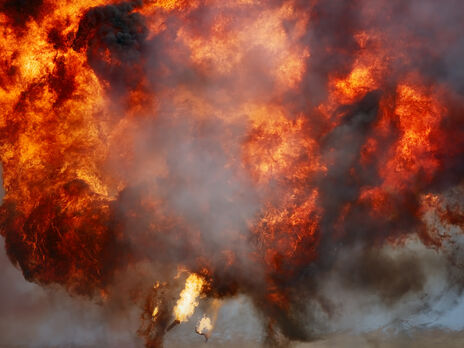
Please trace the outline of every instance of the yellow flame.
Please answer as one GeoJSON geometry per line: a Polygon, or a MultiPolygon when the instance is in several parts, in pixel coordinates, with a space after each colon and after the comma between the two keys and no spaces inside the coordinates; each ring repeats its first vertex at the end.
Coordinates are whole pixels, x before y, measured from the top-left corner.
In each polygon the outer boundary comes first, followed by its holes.
{"type": "Polygon", "coordinates": [[[158,306],[156,306],[153,311],[152,315],[152,319],[155,320],[156,320],[157,316],[159,312],[159,310],[158,306]]]}
{"type": "Polygon", "coordinates": [[[185,287],[182,291],[174,309],[174,313],[176,318],[179,322],[185,322],[190,318],[198,304],[197,298],[198,298],[201,292],[204,282],[203,278],[196,274],[191,274],[186,281],[185,287]]]}
{"type": "Polygon", "coordinates": [[[213,325],[210,319],[210,318],[205,315],[204,315],[197,325],[196,331],[200,334],[205,334],[203,333],[209,332],[213,329],[213,325]]]}

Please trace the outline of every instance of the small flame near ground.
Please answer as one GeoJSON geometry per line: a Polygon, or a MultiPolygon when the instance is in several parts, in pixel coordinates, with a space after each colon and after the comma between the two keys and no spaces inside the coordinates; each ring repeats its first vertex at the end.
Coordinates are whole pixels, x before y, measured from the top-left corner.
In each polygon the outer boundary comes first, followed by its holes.
{"type": "Polygon", "coordinates": [[[205,315],[204,315],[197,325],[195,329],[196,333],[205,337],[205,341],[207,342],[213,328],[213,325],[210,318],[205,315]]]}
{"type": "Polygon", "coordinates": [[[205,315],[204,315],[200,321],[199,322],[196,329],[198,333],[202,334],[211,331],[213,328],[212,323],[210,318],[205,315]]]}
{"type": "Polygon", "coordinates": [[[176,304],[174,308],[174,314],[177,321],[182,322],[186,322],[193,314],[195,310],[199,303],[198,298],[205,282],[204,278],[192,272],[187,279],[184,288],[180,294],[180,297],[176,304]]]}

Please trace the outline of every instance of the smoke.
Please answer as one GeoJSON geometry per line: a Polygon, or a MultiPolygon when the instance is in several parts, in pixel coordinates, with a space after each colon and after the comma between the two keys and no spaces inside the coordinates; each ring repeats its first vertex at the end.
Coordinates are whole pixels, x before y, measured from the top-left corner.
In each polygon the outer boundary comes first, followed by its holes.
{"type": "Polygon", "coordinates": [[[1,12],[5,14],[10,22],[15,26],[21,27],[25,26],[28,21],[39,18],[43,10],[44,0],[23,1],[25,0],[4,0],[0,2],[0,8],[1,12]]]}
{"type": "Polygon", "coordinates": [[[142,1],[134,1],[117,4],[91,8],[80,21],[78,30],[73,43],[73,48],[78,51],[85,47],[88,63],[101,79],[108,81],[111,85],[116,98],[137,87],[143,77],[143,63],[145,43],[148,32],[141,15],[132,11],[142,5],[142,1]]]}
{"type": "MultiPolygon", "coordinates": [[[[204,300],[242,298],[260,320],[259,338],[265,346],[285,346],[294,341],[313,342],[343,330],[364,331],[386,327],[400,330],[421,325],[442,315],[462,295],[462,187],[463,163],[462,82],[464,51],[458,28],[462,28],[460,1],[328,1],[214,2],[131,2],[85,4],[63,16],[46,2],[5,2],[0,8],[13,28],[6,41],[16,39],[31,45],[35,25],[43,25],[43,59],[35,69],[27,52],[5,52],[1,78],[2,90],[12,90],[1,128],[5,192],[1,215],[1,229],[10,261],[21,269],[26,279],[50,288],[52,295],[34,288],[34,304],[49,296],[80,314],[71,322],[106,322],[112,333],[125,317],[134,333],[133,312],[143,311],[139,332],[148,348],[163,345],[175,300],[183,281],[180,268],[203,275],[209,285],[203,290],[204,300]],[[76,303],[87,303],[91,313],[75,308],[76,303]],[[56,285],[81,298],[68,299],[56,285]],[[151,314],[159,305],[160,317],[155,323],[151,314]],[[41,17],[48,9],[56,18],[49,20],[41,17]],[[88,304],[99,300],[99,310],[88,304]],[[375,326],[362,318],[373,318],[375,326]]],[[[99,345],[101,333],[85,342],[86,333],[77,332],[78,345],[99,345]]],[[[64,344],[56,334],[55,341],[39,343],[58,346],[64,344]]],[[[38,305],[37,314],[47,311],[38,305]]]]}

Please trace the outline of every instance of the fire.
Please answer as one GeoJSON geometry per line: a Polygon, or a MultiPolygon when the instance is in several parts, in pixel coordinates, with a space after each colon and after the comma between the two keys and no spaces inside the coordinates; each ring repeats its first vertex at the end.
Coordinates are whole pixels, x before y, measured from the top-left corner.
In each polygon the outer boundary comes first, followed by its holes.
{"type": "Polygon", "coordinates": [[[153,320],[157,320],[156,319],[159,313],[159,307],[157,306],[153,309],[152,316],[153,320]]]}
{"type": "Polygon", "coordinates": [[[211,331],[213,328],[210,318],[206,316],[203,316],[201,320],[199,322],[197,326],[197,330],[199,333],[203,333],[211,331]]]}
{"type": "Polygon", "coordinates": [[[440,135],[437,130],[442,117],[446,112],[445,108],[434,98],[424,93],[419,87],[404,85],[399,85],[397,91],[397,103],[394,111],[399,123],[401,134],[395,149],[395,153],[391,160],[387,163],[383,173],[386,178],[386,185],[394,186],[406,184],[415,175],[421,170],[429,181],[440,165],[439,160],[426,154],[432,154],[437,151],[437,145],[435,141],[440,135]],[[395,181],[400,179],[402,182],[395,181]]]}
{"type": "Polygon", "coordinates": [[[205,282],[204,278],[194,273],[190,274],[186,280],[184,289],[181,291],[180,296],[174,308],[174,313],[175,317],[179,322],[183,322],[187,321],[193,314],[195,310],[199,303],[198,298],[200,295],[205,282]]]}
{"type": "Polygon", "coordinates": [[[371,90],[375,89],[376,83],[372,75],[371,69],[369,67],[361,66],[356,66],[350,73],[346,79],[340,79],[334,82],[335,89],[339,99],[343,103],[348,104],[354,101],[358,98],[360,94],[362,95],[371,90]]]}
{"type": "MultiPolygon", "coordinates": [[[[319,320],[336,312],[337,300],[324,293],[323,282],[339,281],[393,304],[411,291],[423,291],[422,268],[408,278],[416,280],[410,287],[395,263],[381,259],[376,249],[400,247],[409,240],[419,240],[423,247],[439,249],[451,268],[460,263],[452,246],[443,247],[463,227],[461,196],[464,140],[462,87],[459,62],[463,61],[459,32],[444,19],[448,13],[423,19],[424,11],[409,11],[386,0],[367,1],[139,0],[20,1],[10,0],[0,3],[0,157],[5,195],[0,210],[0,228],[8,255],[27,280],[43,285],[61,284],[70,294],[111,301],[143,307],[141,335],[149,347],[159,347],[172,325],[190,320],[202,297],[208,303],[244,295],[253,301],[271,340],[282,335],[291,340],[311,340],[314,333],[307,328],[327,326],[298,319],[319,320]],[[177,301],[179,264],[189,275],[177,301]],[[369,268],[371,256],[382,272],[369,268]],[[399,287],[390,292],[381,288],[391,284],[399,287]],[[159,279],[154,288],[148,279],[159,279]],[[307,313],[316,308],[325,313],[307,313]]],[[[208,336],[216,322],[217,309],[201,319],[196,330],[208,336]]]]}
{"type": "Polygon", "coordinates": [[[205,336],[206,341],[207,340],[210,334],[213,329],[213,325],[210,318],[205,315],[204,315],[200,321],[198,323],[195,330],[197,334],[205,336]]]}

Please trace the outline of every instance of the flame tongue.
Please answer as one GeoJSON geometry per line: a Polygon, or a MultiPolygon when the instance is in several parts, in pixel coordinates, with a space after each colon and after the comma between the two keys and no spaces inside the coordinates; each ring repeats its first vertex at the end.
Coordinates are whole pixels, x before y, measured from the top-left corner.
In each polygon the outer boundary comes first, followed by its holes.
{"type": "Polygon", "coordinates": [[[193,314],[196,308],[199,304],[197,299],[199,297],[205,281],[200,275],[194,274],[190,274],[186,281],[185,286],[180,295],[180,297],[176,304],[174,308],[174,314],[177,321],[182,322],[186,322],[193,314]]]}

